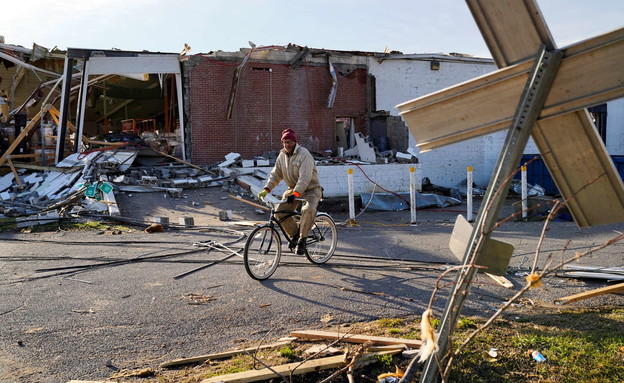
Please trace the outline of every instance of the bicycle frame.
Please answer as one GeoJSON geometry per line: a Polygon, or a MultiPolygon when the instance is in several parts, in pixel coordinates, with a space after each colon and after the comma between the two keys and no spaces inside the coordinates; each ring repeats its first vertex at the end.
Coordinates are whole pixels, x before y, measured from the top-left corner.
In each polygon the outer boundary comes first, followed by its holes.
{"type": "Polygon", "coordinates": [[[275,229],[276,223],[279,228],[282,234],[289,244],[292,245],[293,238],[288,235],[282,224],[286,220],[292,217],[300,216],[301,212],[294,210],[276,210],[271,207],[269,221],[268,225],[275,229]],[[274,214],[285,214],[285,216],[279,219],[274,214]]]}

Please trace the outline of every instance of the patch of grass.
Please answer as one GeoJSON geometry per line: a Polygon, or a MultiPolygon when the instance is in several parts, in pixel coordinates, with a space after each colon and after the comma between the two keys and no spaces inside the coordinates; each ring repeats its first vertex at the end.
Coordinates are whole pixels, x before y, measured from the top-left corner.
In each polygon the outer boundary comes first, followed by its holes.
{"type": "Polygon", "coordinates": [[[2,218],[4,219],[0,219],[0,232],[11,231],[15,231],[17,228],[16,223],[16,219],[14,218],[2,218]]]}
{"type": "Polygon", "coordinates": [[[474,318],[461,317],[458,321],[457,326],[456,328],[461,330],[462,329],[473,329],[477,327],[477,324],[474,318]]]}
{"type": "Polygon", "coordinates": [[[402,319],[398,319],[394,318],[393,319],[389,318],[382,318],[377,320],[377,325],[382,328],[387,327],[395,327],[402,326],[404,322],[402,319]]]}
{"type": "Polygon", "coordinates": [[[479,335],[460,356],[451,376],[450,381],[509,382],[532,382],[543,381],[556,383],[561,382],[618,382],[624,380],[624,353],[620,349],[624,344],[624,313],[598,313],[586,312],[545,315],[535,315],[527,318],[526,323],[510,322],[505,321],[479,335]],[[538,363],[533,360],[530,354],[534,350],[538,350],[545,356],[546,362],[538,363]],[[492,347],[498,348],[499,357],[495,359],[489,358],[485,353],[492,347]]]}
{"type": "Polygon", "coordinates": [[[63,230],[69,230],[88,231],[92,230],[113,231],[117,231],[126,232],[133,231],[129,227],[121,225],[111,225],[107,222],[95,221],[70,221],[63,224],[63,230]]]}
{"type": "Polygon", "coordinates": [[[389,371],[394,369],[394,359],[392,355],[382,355],[377,357],[377,358],[379,364],[380,362],[382,369],[387,370],[389,371]]]}
{"type": "Polygon", "coordinates": [[[403,331],[401,329],[397,328],[390,328],[387,330],[388,334],[399,334],[403,331]]]}
{"type": "Polygon", "coordinates": [[[252,358],[246,355],[241,354],[233,357],[229,359],[228,363],[218,364],[214,370],[204,375],[204,378],[209,378],[215,376],[230,374],[246,371],[252,369],[252,358]]]}
{"type": "Polygon", "coordinates": [[[279,355],[287,359],[292,360],[296,358],[298,356],[297,355],[293,349],[287,346],[284,346],[278,350],[279,355]]]}

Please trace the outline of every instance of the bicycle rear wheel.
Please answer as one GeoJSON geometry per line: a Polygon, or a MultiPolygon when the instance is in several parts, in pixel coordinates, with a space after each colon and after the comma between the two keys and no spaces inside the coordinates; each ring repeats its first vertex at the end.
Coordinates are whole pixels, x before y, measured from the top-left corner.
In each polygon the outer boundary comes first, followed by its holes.
{"type": "Polygon", "coordinates": [[[310,262],[317,264],[322,264],[328,261],[332,256],[336,248],[337,240],[337,230],[333,219],[327,213],[318,213],[316,217],[313,225],[308,235],[306,245],[306,256],[310,262]]]}
{"type": "Polygon", "coordinates": [[[244,262],[245,268],[249,276],[257,280],[263,280],[269,278],[274,272],[278,266],[281,255],[281,239],[277,231],[269,226],[262,226],[253,230],[250,234],[246,242],[244,249],[244,262]]]}

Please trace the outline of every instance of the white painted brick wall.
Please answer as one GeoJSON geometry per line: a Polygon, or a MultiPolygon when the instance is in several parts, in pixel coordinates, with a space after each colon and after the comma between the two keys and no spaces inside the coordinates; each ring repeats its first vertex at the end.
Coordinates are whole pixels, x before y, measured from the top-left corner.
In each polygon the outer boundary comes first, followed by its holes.
{"type": "Polygon", "coordinates": [[[624,98],[623,98],[607,103],[607,130],[606,145],[608,152],[612,155],[624,155],[624,98]]]}
{"type": "MultiPolygon", "coordinates": [[[[319,180],[324,190],[324,196],[329,198],[338,197],[348,197],[348,169],[353,169],[354,191],[355,196],[365,192],[371,193],[375,187],[374,182],[388,191],[397,192],[409,192],[410,171],[410,167],[415,167],[416,188],[419,192],[421,189],[421,176],[419,168],[420,164],[381,164],[359,165],[359,167],[354,165],[334,166],[317,166],[319,180]]],[[[276,196],[280,196],[286,189],[286,185],[282,182],[271,192],[276,196]]],[[[271,168],[260,168],[268,174],[271,168]]],[[[376,192],[384,192],[378,186],[376,192]]]]}

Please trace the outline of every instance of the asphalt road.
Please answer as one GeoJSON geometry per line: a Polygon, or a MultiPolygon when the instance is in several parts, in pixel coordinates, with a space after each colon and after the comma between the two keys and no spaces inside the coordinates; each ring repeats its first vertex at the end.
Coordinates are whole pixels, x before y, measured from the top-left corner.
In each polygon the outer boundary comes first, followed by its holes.
{"type": "MultiPolygon", "coordinates": [[[[339,246],[335,256],[325,266],[310,265],[304,257],[286,253],[272,278],[263,282],[252,280],[245,272],[241,258],[234,256],[222,262],[230,253],[194,246],[197,242],[215,241],[236,251],[242,247],[244,235],[250,229],[228,226],[215,220],[208,230],[171,230],[163,233],[147,234],[141,231],[112,236],[100,231],[0,234],[0,382],[62,382],[73,379],[95,380],[105,378],[119,368],[155,367],[163,361],[225,350],[245,341],[278,338],[296,329],[321,327],[327,323],[353,323],[385,317],[419,316],[428,303],[435,280],[449,265],[457,262],[447,246],[459,206],[451,211],[440,209],[419,212],[417,226],[408,226],[409,212],[366,212],[357,218],[360,227],[339,226],[339,246]],[[215,261],[213,265],[180,278],[175,277],[215,261]]],[[[523,284],[524,276],[514,274],[531,266],[543,222],[508,222],[496,232],[495,237],[516,246],[508,277],[516,286],[515,291],[503,288],[484,276],[477,277],[465,309],[465,314],[488,315],[523,284]]],[[[542,247],[541,266],[550,254],[555,262],[601,244],[624,230],[624,224],[582,229],[570,222],[552,222],[542,247]]],[[[604,286],[604,281],[553,277],[547,279],[544,288],[531,291],[515,309],[528,313],[539,309],[530,304],[552,304],[555,298],[604,286]]],[[[599,266],[624,266],[624,241],[585,258],[581,263],[599,266]]],[[[623,305],[624,296],[611,294],[580,302],[574,305],[623,305]]],[[[436,314],[440,315],[446,295],[444,291],[436,305],[436,314]]],[[[251,210],[237,218],[262,219],[251,210]]],[[[333,215],[339,223],[347,218],[345,212],[333,215]]]]}

